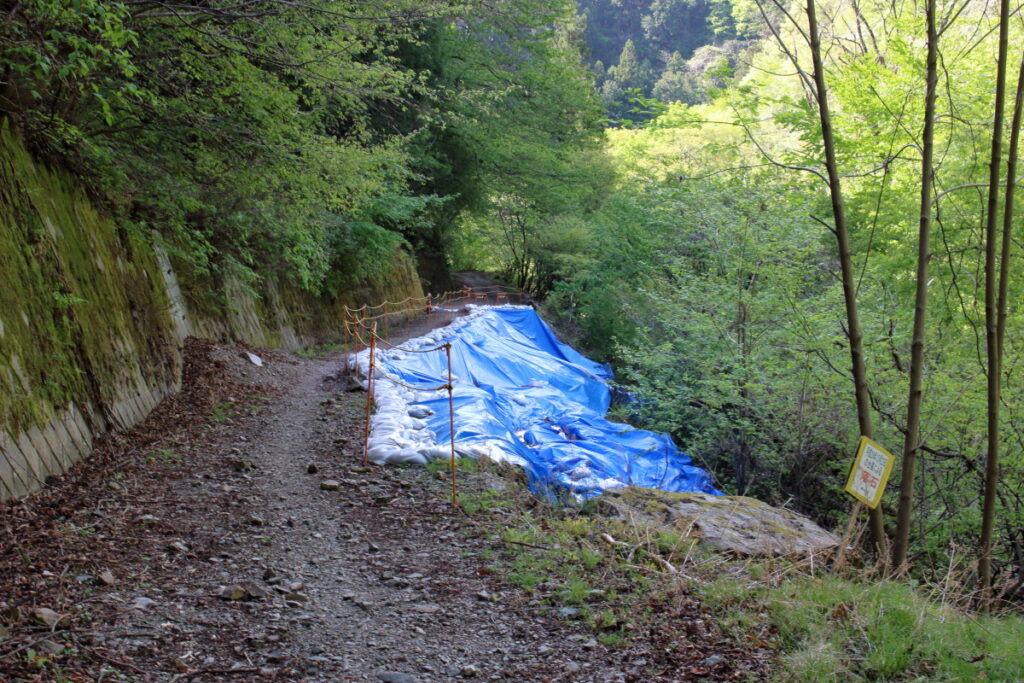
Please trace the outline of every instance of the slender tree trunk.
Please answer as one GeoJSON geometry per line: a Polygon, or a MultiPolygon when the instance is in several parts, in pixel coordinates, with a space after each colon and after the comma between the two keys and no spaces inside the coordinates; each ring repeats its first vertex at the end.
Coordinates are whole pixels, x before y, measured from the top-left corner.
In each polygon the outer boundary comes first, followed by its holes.
{"type": "MultiPolygon", "coordinates": [[[[1001,129],[994,129],[986,234],[986,346],[988,354],[988,450],[983,498],[982,529],[979,554],[979,580],[983,608],[990,607],[992,574],[991,559],[993,542],[996,498],[999,479],[999,437],[1002,363],[1008,300],[1009,265],[1011,256],[1015,185],[1022,113],[1024,106],[1024,57],[1022,57],[1018,79],[1011,134],[1007,171],[999,264],[998,283],[995,282],[996,220],[993,214],[997,207],[998,175],[1001,129]]],[[[1007,57],[1006,19],[1007,4],[1005,0],[1001,5],[1001,17],[997,93],[997,119],[1001,124],[1005,84],[1005,74],[1007,57]]]]}
{"type": "Polygon", "coordinates": [[[1007,175],[1004,198],[1002,248],[1000,267],[997,330],[998,356],[1003,359],[1003,344],[1005,335],[1008,300],[1008,280],[1012,241],[1012,230],[1018,154],[1021,127],[1024,116],[1024,54],[1022,54],[1018,79],[1013,119],[1011,126],[1011,136],[1007,164],[1007,175]]]}
{"type": "MultiPolygon", "coordinates": [[[[813,77],[822,129],[835,230],[838,246],[845,303],[859,426],[862,435],[870,437],[872,433],[872,424],[862,337],[857,307],[855,279],[850,251],[848,233],[839,172],[821,53],[821,47],[814,0],[807,0],[809,39],[813,64],[813,77]]],[[[877,558],[884,561],[885,555],[882,513],[880,507],[869,510],[871,539],[877,558]]]]}
{"type": "Polygon", "coordinates": [[[987,459],[983,499],[982,524],[979,552],[979,581],[983,606],[988,606],[991,593],[991,560],[994,518],[999,467],[999,442],[1001,382],[1001,363],[998,332],[997,291],[997,243],[1000,236],[997,228],[1000,182],[1001,152],[1005,98],[1005,82],[1008,42],[1009,0],[1001,0],[997,68],[997,77],[990,163],[990,173],[985,235],[986,248],[985,261],[985,302],[987,371],[987,459]]]}
{"type": "Polygon", "coordinates": [[[915,313],[912,336],[910,375],[906,429],[902,458],[902,474],[893,551],[892,566],[895,571],[900,571],[906,563],[912,518],[916,456],[919,440],[923,386],[924,355],[930,252],[930,234],[932,218],[932,204],[934,125],[936,100],[938,37],[936,26],[936,0],[926,0],[927,56],[924,126],[922,138],[922,159],[915,313]]]}

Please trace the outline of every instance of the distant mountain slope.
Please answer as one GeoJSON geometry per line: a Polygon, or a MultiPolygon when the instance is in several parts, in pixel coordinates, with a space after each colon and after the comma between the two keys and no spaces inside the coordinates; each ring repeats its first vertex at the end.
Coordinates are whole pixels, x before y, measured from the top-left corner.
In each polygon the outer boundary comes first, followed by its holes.
{"type": "Polygon", "coordinates": [[[629,111],[633,106],[628,101],[635,91],[665,101],[681,101],[693,104],[706,101],[708,90],[723,87],[741,65],[740,55],[758,38],[763,24],[755,4],[750,0],[578,0],[579,11],[585,22],[584,35],[599,88],[613,118],[641,118],[629,111]]]}

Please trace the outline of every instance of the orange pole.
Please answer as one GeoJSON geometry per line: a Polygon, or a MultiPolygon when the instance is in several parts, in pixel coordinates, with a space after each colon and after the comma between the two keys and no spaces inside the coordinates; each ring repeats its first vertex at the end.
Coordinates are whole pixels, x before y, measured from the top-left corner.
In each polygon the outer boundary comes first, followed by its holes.
{"type": "Polygon", "coordinates": [[[448,374],[448,381],[447,388],[449,395],[450,431],[451,455],[450,459],[451,469],[452,497],[452,506],[457,509],[459,507],[457,496],[457,481],[455,451],[454,413],[453,402],[453,389],[451,367],[451,342],[445,344],[445,351],[447,360],[448,374]]]}
{"type": "Polygon", "coordinates": [[[371,334],[369,358],[369,363],[367,387],[367,401],[365,411],[364,446],[364,450],[363,467],[368,466],[368,446],[370,431],[371,405],[373,401],[374,387],[374,372],[376,341],[376,323],[374,323],[371,334]]]}

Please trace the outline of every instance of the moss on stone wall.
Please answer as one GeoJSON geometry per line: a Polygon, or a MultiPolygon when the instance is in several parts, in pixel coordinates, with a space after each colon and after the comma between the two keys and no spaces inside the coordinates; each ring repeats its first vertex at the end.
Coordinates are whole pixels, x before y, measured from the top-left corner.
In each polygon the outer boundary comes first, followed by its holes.
{"type": "Polygon", "coordinates": [[[68,174],[49,170],[32,160],[5,120],[0,123],[0,279],[4,284],[0,289],[0,417],[10,434],[43,424],[72,403],[93,404],[102,409],[115,403],[130,388],[173,380],[177,371],[175,354],[169,352],[172,329],[163,282],[153,252],[137,238],[127,234],[98,212],[68,174]]]}
{"type": "Polygon", "coordinates": [[[317,297],[289,283],[268,278],[253,289],[226,277],[223,282],[183,267],[147,236],[124,229],[98,211],[71,174],[35,163],[6,121],[0,118],[0,426],[0,498],[28,493],[48,474],[58,474],[89,449],[93,438],[111,428],[125,428],[142,419],[180,380],[180,347],[186,334],[293,349],[339,339],[341,305],[369,303],[423,295],[411,258],[403,252],[396,252],[391,273],[340,297],[317,297]]]}
{"type": "Polygon", "coordinates": [[[216,276],[198,271],[186,260],[176,256],[173,246],[168,251],[168,259],[174,271],[180,292],[180,304],[187,312],[188,326],[192,335],[228,341],[242,341],[260,346],[285,348],[293,350],[341,340],[341,321],[343,304],[351,307],[423,296],[423,291],[413,258],[404,249],[396,249],[387,272],[359,286],[334,295],[314,295],[286,279],[270,276],[250,286],[243,284],[229,276],[216,276]]]}

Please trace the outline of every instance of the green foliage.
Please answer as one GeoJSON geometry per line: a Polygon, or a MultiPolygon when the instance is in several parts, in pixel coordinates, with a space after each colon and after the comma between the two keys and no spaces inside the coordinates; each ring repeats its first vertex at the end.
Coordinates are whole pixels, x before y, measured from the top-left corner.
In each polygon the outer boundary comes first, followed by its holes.
{"type": "Polygon", "coordinates": [[[52,0],[30,0],[16,5],[0,35],[0,62],[6,71],[0,84],[7,86],[0,101],[0,112],[23,107],[27,110],[26,124],[32,130],[58,144],[76,141],[83,132],[74,123],[64,118],[78,100],[86,100],[109,126],[114,120],[114,107],[137,94],[137,88],[130,80],[136,71],[130,51],[138,45],[138,36],[130,26],[130,14],[126,3],[85,0],[71,4],[52,0]],[[32,105],[43,102],[58,104],[60,109],[47,113],[32,105]],[[64,101],[54,102],[54,91],[59,91],[64,101]]]}
{"type": "Polygon", "coordinates": [[[398,248],[417,251],[429,284],[446,288],[448,252],[461,219],[494,216],[494,202],[507,195],[547,216],[556,191],[545,179],[572,169],[569,156],[595,139],[601,112],[588,72],[582,63],[570,5],[562,0],[506,1],[485,9],[447,2],[320,0],[300,6],[278,0],[262,0],[245,8],[216,8],[200,3],[166,8],[141,4],[83,2],[70,5],[36,0],[15,5],[0,32],[0,112],[17,121],[36,151],[76,171],[129,231],[145,236],[155,229],[179,266],[191,270],[192,279],[254,286],[261,278],[287,279],[310,291],[348,292],[386,273],[398,248]]]}
{"type": "Polygon", "coordinates": [[[666,102],[682,101],[691,104],[698,103],[703,99],[694,75],[690,73],[687,64],[678,51],[673,52],[660,76],[651,91],[654,98],[666,102]]]}
{"type": "MultiPolygon", "coordinates": [[[[642,128],[608,131],[609,149],[620,180],[586,220],[590,237],[584,252],[565,268],[546,309],[560,313],[562,327],[615,366],[620,384],[638,399],[617,410],[646,425],[670,431],[697,462],[713,470],[728,492],[749,492],[773,502],[786,502],[830,525],[839,522],[847,503],[841,491],[856,435],[842,299],[839,290],[827,190],[819,178],[823,154],[817,110],[785,56],[770,38],[747,56],[755,68],[741,73],[713,47],[671,57],[675,82],[666,75],[661,88],[685,88],[681,75],[703,73],[706,104],[641,105],[655,118],[642,128]]],[[[989,142],[993,78],[993,33],[975,34],[978,23],[992,29],[995,19],[981,11],[943,30],[944,55],[960,55],[946,66],[948,87],[939,107],[936,216],[925,378],[923,465],[915,502],[914,564],[921,573],[941,573],[951,543],[972,544],[977,535],[985,421],[981,232],[988,169],[980,157],[989,142]]],[[[828,77],[854,257],[877,439],[899,452],[906,404],[920,169],[917,141],[923,109],[922,14],[910,6],[893,21],[884,8],[837,6],[825,29],[828,77]]],[[[1018,375],[1020,309],[1009,311],[1004,384],[1004,472],[998,524],[1005,589],[1014,592],[1022,561],[1018,548],[1024,524],[1021,483],[1024,460],[1017,418],[1023,386],[1018,375]]],[[[778,14],[768,13],[786,45],[801,44],[801,35],[778,14]]],[[[755,7],[734,2],[732,20],[738,28],[755,7]]],[[[1015,254],[1011,267],[1011,301],[1024,273],[1015,254]]]]}
{"type": "MultiPolygon", "coordinates": [[[[615,65],[608,68],[606,77],[602,86],[602,95],[607,103],[612,104],[623,105],[628,98],[628,94],[637,91],[647,92],[651,87],[654,80],[654,72],[649,61],[640,59],[633,40],[627,40],[615,65]]],[[[613,106],[612,112],[617,111],[613,106]]]]}
{"type": "MultiPolygon", "coordinates": [[[[698,462],[712,469],[729,489],[777,501],[796,494],[806,504],[823,502],[807,493],[808,478],[832,477],[832,470],[808,471],[807,464],[837,450],[851,427],[826,407],[830,388],[841,386],[831,372],[815,363],[814,350],[838,340],[808,333],[808,317],[818,308],[836,303],[836,290],[818,264],[827,256],[817,228],[806,216],[804,203],[793,193],[791,203],[778,200],[788,192],[761,174],[701,181],[628,183],[604,208],[599,241],[593,243],[592,260],[556,291],[558,305],[569,308],[571,321],[603,356],[617,361],[619,383],[638,397],[629,412],[646,425],[675,434],[698,462]]],[[[826,493],[818,484],[810,490],[826,493]]]]}
{"type": "MultiPolygon", "coordinates": [[[[166,11],[154,6],[113,3],[18,3],[0,34],[0,56],[7,98],[0,102],[0,110],[17,120],[38,150],[78,171],[125,222],[143,234],[148,227],[162,231],[173,253],[199,275],[232,276],[244,284],[265,276],[286,276],[308,289],[319,290],[337,252],[352,246],[336,234],[336,220],[323,221],[326,214],[354,222],[380,215],[375,205],[389,195],[404,199],[411,173],[400,139],[390,137],[368,109],[373,100],[396,100],[415,86],[416,76],[389,55],[398,41],[412,36],[412,24],[431,8],[358,6],[338,0],[322,0],[302,8],[265,0],[245,11],[194,5],[166,11]],[[347,14],[356,17],[340,32],[337,17],[347,14]]],[[[374,249],[387,239],[377,236],[361,263],[370,269],[386,266],[398,241],[392,239],[385,249],[374,249]]],[[[365,279],[367,273],[358,271],[351,279],[365,279]]]]}
{"type": "Polygon", "coordinates": [[[1024,663],[1017,654],[1018,642],[1024,635],[1024,624],[1017,615],[1000,618],[972,616],[923,597],[913,587],[893,582],[860,583],[832,576],[793,578],[774,587],[724,578],[701,589],[716,610],[739,609],[742,613],[758,615],[756,627],[777,629],[777,640],[781,651],[779,679],[796,681],[925,679],[932,680],[1020,680],[1024,674],[1024,663]]]}
{"type": "Polygon", "coordinates": [[[472,265],[481,255],[503,271],[512,282],[523,289],[543,293],[565,272],[566,264],[589,237],[586,225],[580,218],[596,206],[611,177],[598,146],[602,111],[589,74],[579,55],[574,16],[567,5],[552,6],[539,3],[515,3],[503,15],[483,19],[468,28],[488,40],[468,41],[454,32],[446,45],[453,63],[464,65],[457,76],[464,90],[450,94],[447,130],[474,150],[478,184],[477,203],[465,207],[460,216],[464,229],[459,237],[456,266],[472,265]],[[506,46],[517,45],[518,49],[510,52],[506,46]],[[493,113],[481,118],[480,111],[493,113]]]}

